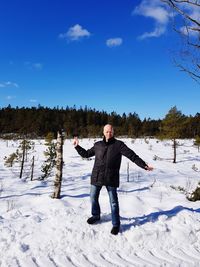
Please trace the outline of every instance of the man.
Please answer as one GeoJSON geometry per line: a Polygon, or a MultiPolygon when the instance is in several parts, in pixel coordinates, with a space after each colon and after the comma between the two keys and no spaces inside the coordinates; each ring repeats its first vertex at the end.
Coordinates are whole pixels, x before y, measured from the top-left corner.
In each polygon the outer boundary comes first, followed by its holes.
{"type": "Polygon", "coordinates": [[[112,221],[113,226],[111,230],[111,234],[118,235],[120,228],[119,203],[118,202],[117,187],[119,187],[119,171],[121,163],[121,158],[123,154],[125,156],[142,168],[149,171],[153,170],[153,168],[149,166],[137,155],[121,141],[114,138],[114,131],[112,125],[108,124],[104,126],[103,132],[104,136],[102,141],[96,142],[92,148],[88,150],[86,150],[79,145],[78,137],[75,137],[73,142],[74,146],[77,151],[83,158],[87,158],[95,156],[95,160],[94,165],[92,172],[91,179],[91,190],[90,194],[92,209],[91,211],[92,215],[87,221],[91,225],[100,220],[100,215],[99,196],[102,186],[106,186],[109,197],[111,209],[112,221]]]}

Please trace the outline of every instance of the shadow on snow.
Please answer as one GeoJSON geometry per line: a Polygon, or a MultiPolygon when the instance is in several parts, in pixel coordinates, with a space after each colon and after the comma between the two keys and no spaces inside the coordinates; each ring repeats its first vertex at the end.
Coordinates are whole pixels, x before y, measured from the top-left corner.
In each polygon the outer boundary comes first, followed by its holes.
{"type": "Polygon", "coordinates": [[[145,186],[147,187],[140,188],[129,190],[125,190],[119,189],[118,192],[123,194],[137,192],[143,191],[150,190],[150,186],[145,186]]]}
{"type": "Polygon", "coordinates": [[[72,195],[64,194],[62,195],[61,195],[60,199],[62,199],[66,197],[75,198],[85,198],[90,196],[90,194],[84,194],[72,195]]]}
{"type": "Polygon", "coordinates": [[[139,226],[143,225],[149,222],[155,222],[160,218],[158,217],[164,215],[168,217],[167,219],[168,219],[175,216],[180,212],[184,210],[188,210],[187,211],[200,213],[200,208],[198,209],[194,209],[181,206],[177,206],[173,208],[174,209],[163,211],[153,212],[147,215],[142,216],[138,217],[129,218],[121,217],[122,222],[123,221],[128,221],[133,220],[135,221],[128,224],[122,224],[123,231],[127,231],[128,230],[132,227],[139,226]]]}

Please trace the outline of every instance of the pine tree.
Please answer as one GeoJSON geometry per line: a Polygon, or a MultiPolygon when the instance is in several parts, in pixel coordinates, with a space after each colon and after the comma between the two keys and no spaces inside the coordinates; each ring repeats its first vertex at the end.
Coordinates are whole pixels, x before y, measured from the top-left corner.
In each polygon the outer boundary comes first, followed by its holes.
{"type": "Polygon", "coordinates": [[[54,139],[54,134],[51,132],[49,132],[46,137],[45,140],[46,143],[45,144],[47,147],[46,152],[45,150],[44,154],[46,158],[42,166],[42,170],[43,174],[41,177],[42,180],[50,176],[51,173],[56,163],[56,145],[53,139],[54,139]]]}
{"type": "Polygon", "coordinates": [[[194,145],[196,145],[198,147],[198,151],[199,153],[200,141],[200,136],[196,136],[195,138],[194,145]]]}
{"type": "Polygon", "coordinates": [[[4,158],[5,162],[6,163],[4,163],[6,167],[12,167],[17,158],[17,153],[13,153],[11,154],[7,157],[4,158]]]}
{"type": "Polygon", "coordinates": [[[165,117],[162,122],[161,131],[161,136],[164,138],[172,139],[173,143],[173,148],[174,154],[173,163],[176,163],[176,157],[177,143],[176,139],[180,138],[182,129],[184,124],[184,115],[182,115],[181,111],[177,110],[176,106],[175,106],[171,108],[165,117]]]}
{"type": "Polygon", "coordinates": [[[29,151],[34,149],[34,142],[30,141],[26,139],[23,139],[20,143],[16,151],[7,157],[3,158],[5,159],[5,166],[9,167],[13,167],[14,163],[20,163],[20,173],[19,178],[22,178],[23,173],[24,169],[24,165],[25,161],[28,161],[28,157],[29,151]]]}
{"type": "Polygon", "coordinates": [[[21,150],[18,150],[18,157],[20,160],[21,161],[20,176],[19,178],[22,178],[24,168],[24,164],[25,160],[27,161],[28,154],[31,149],[33,150],[34,146],[34,142],[28,141],[27,139],[23,139],[20,143],[19,148],[21,150]]]}

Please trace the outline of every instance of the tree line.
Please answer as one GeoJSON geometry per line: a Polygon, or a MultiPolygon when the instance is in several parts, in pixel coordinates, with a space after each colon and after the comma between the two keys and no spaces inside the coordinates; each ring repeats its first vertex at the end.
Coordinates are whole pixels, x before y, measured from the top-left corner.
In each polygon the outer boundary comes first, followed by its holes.
{"type": "Polygon", "coordinates": [[[87,107],[83,108],[70,107],[62,108],[57,107],[53,108],[45,107],[41,106],[28,108],[30,107],[13,107],[9,106],[0,109],[0,133],[2,137],[9,137],[9,134],[20,136],[27,136],[31,138],[44,137],[50,132],[56,136],[57,132],[61,130],[65,132],[66,137],[70,138],[77,134],[80,137],[98,137],[102,136],[102,128],[105,124],[109,123],[113,125],[115,129],[115,134],[118,136],[123,136],[135,138],[145,136],[149,136],[158,137],[166,134],[165,127],[166,129],[166,124],[170,126],[170,121],[175,119],[174,123],[179,125],[174,125],[176,132],[178,126],[178,134],[179,138],[195,138],[196,136],[200,136],[200,113],[198,113],[194,116],[187,116],[183,114],[176,107],[172,107],[163,119],[159,119],[157,120],[149,118],[144,118],[142,121],[136,112],[120,115],[115,112],[108,113],[104,111],[99,111],[87,107]],[[176,116],[181,119],[176,121],[176,116]],[[173,116],[169,116],[169,114],[173,114],[173,116]]]}

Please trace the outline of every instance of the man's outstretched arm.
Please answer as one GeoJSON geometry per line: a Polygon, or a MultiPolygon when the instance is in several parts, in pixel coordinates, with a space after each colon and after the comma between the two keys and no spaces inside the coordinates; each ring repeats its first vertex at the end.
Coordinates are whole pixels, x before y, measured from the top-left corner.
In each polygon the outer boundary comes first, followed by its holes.
{"type": "Polygon", "coordinates": [[[128,158],[133,162],[139,166],[140,167],[148,171],[152,171],[153,169],[153,167],[147,165],[137,154],[123,143],[122,143],[121,147],[121,151],[122,155],[126,156],[128,158]]]}
{"type": "Polygon", "coordinates": [[[79,141],[77,137],[74,137],[73,144],[75,148],[81,157],[86,158],[87,158],[91,157],[95,155],[94,146],[90,149],[86,150],[79,145],[79,141]]]}

